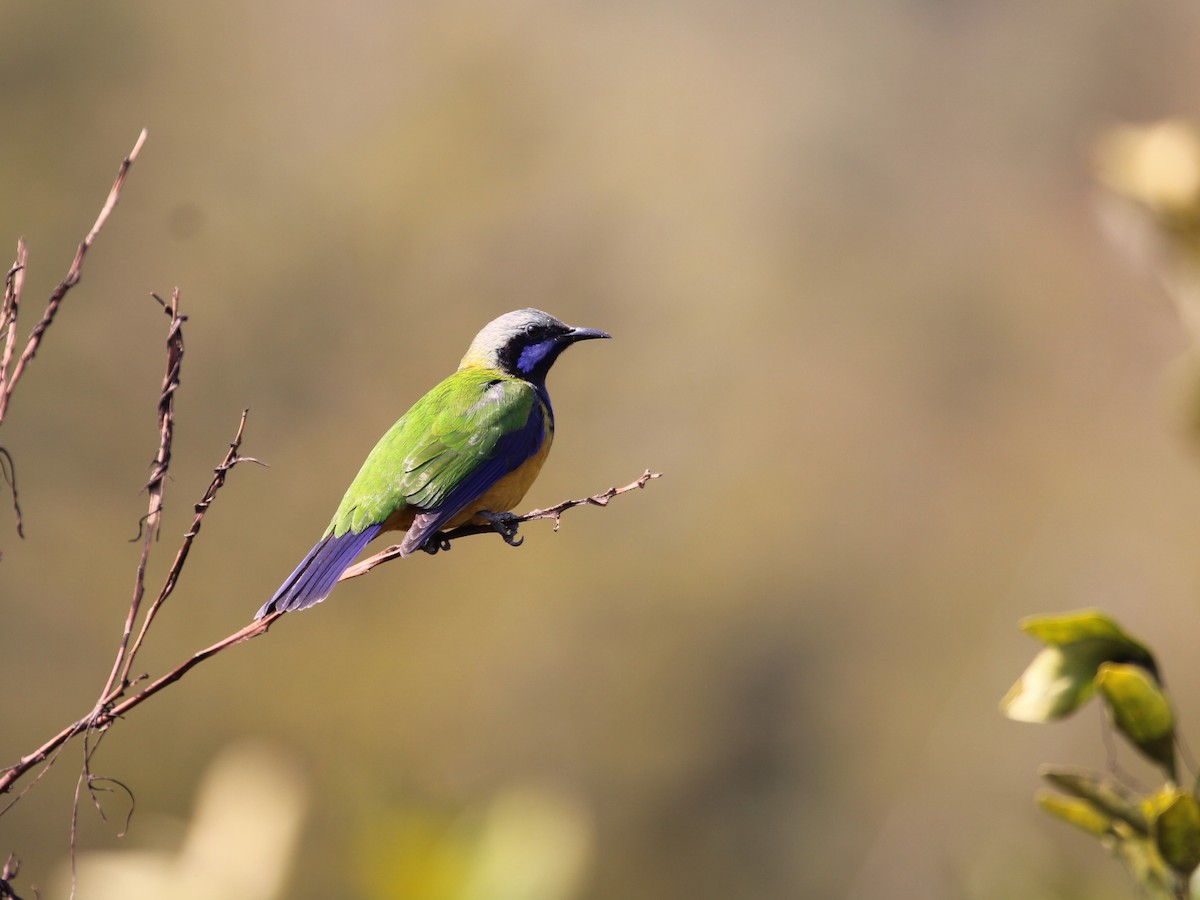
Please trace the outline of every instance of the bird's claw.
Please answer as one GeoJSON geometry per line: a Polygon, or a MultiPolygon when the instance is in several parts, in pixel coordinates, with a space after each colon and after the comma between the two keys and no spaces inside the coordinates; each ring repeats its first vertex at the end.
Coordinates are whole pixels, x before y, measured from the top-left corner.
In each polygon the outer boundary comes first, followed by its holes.
{"type": "Polygon", "coordinates": [[[430,555],[434,555],[440,551],[448,551],[452,548],[449,539],[445,537],[441,531],[432,536],[420,548],[430,555]]]}
{"type": "Polygon", "coordinates": [[[478,516],[488,522],[507,544],[514,547],[520,546],[524,539],[518,536],[519,517],[510,512],[494,513],[487,511],[480,511],[478,516]]]}

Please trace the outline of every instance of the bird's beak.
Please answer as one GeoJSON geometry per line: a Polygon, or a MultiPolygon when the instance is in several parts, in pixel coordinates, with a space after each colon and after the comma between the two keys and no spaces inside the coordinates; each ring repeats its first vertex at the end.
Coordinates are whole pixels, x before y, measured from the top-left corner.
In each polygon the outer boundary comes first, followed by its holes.
{"type": "Polygon", "coordinates": [[[572,343],[579,341],[593,339],[610,339],[611,335],[599,330],[589,328],[577,327],[573,327],[571,331],[567,336],[572,343]]]}

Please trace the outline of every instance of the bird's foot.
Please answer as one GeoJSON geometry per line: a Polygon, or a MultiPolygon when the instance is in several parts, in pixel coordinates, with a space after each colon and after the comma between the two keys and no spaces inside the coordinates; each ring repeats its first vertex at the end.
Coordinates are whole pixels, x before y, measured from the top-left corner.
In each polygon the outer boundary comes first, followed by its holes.
{"type": "Polygon", "coordinates": [[[519,517],[510,512],[494,513],[487,511],[482,511],[476,514],[489,523],[508,545],[516,547],[523,543],[523,537],[518,537],[519,517]]]}
{"type": "Polygon", "coordinates": [[[451,548],[450,540],[446,537],[444,532],[439,531],[432,535],[420,548],[430,555],[434,555],[440,551],[449,551],[451,548]]]}

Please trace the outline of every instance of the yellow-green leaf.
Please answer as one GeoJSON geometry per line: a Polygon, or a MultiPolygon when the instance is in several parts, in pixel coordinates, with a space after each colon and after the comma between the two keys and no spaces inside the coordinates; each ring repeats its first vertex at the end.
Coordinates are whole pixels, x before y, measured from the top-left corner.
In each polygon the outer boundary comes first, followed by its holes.
{"type": "Polygon", "coordinates": [[[1060,614],[1027,616],[1020,621],[1019,626],[1025,633],[1047,645],[1063,645],[1089,639],[1102,639],[1126,645],[1134,652],[1144,655],[1147,659],[1152,658],[1148,650],[1138,641],[1129,635],[1109,616],[1101,610],[1085,609],[1060,614]]]}
{"type": "Polygon", "coordinates": [[[1104,663],[1099,668],[1095,681],[1108,707],[1115,726],[1149,758],[1162,766],[1172,781],[1175,777],[1174,732],[1174,718],[1169,702],[1156,681],[1143,669],[1135,665],[1116,663],[1104,663]]]}
{"type": "Polygon", "coordinates": [[[1085,770],[1046,765],[1039,768],[1039,774],[1050,783],[1073,796],[1087,801],[1099,810],[1111,817],[1123,821],[1137,833],[1146,837],[1150,832],[1150,824],[1138,800],[1118,784],[1101,775],[1085,770]]]}
{"type": "Polygon", "coordinates": [[[1156,679],[1157,669],[1153,656],[1145,646],[1129,635],[1111,618],[1098,610],[1081,610],[1052,616],[1033,616],[1022,620],[1020,626],[1026,633],[1047,645],[1035,658],[1002,700],[1001,709],[1008,717],[1021,721],[1044,722],[1068,716],[1086,702],[1095,690],[1094,680],[1099,667],[1106,662],[1132,663],[1141,667],[1156,679]]]}
{"type": "Polygon", "coordinates": [[[1175,798],[1163,809],[1154,822],[1154,839],[1159,852],[1168,865],[1181,875],[1187,877],[1200,865],[1200,805],[1193,794],[1177,789],[1175,798]]]}
{"type": "Polygon", "coordinates": [[[1077,798],[1064,796],[1048,791],[1039,791],[1035,799],[1040,807],[1049,814],[1069,823],[1097,837],[1102,837],[1110,831],[1113,820],[1087,801],[1077,798]]]}

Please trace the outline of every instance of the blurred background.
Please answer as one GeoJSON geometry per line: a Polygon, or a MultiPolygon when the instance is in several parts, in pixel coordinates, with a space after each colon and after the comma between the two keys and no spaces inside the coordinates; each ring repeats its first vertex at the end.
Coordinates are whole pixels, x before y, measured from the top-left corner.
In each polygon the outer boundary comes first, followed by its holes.
{"type": "MultiPolygon", "coordinates": [[[[0,251],[6,268],[22,234],[30,245],[21,336],[34,324],[142,127],[150,138],[0,431],[17,464],[26,540],[0,503],[0,763],[8,764],[90,708],[106,679],[131,594],[168,324],[149,294],[180,288],[186,345],[166,517],[148,581],[155,591],[244,407],[251,409],[243,451],[271,465],[235,469],[138,664],[154,675],[244,624],[312,545],[373,442],[418,396],[451,371],[479,326],[512,307],[535,306],[616,337],[570,351],[550,376],[559,424],[554,453],[525,506],[542,506],[664,471],[646,491],[526,529],[520,551],[480,537],[342,585],[331,600],[208,662],[112,730],[92,764],[138,798],[127,836],[118,837],[129,800],[109,796],[104,824],[86,800],[80,816],[80,897],[203,896],[557,900],[823,897],[1132,898],[1135,888],[1092,839],[1040,814],[1032,800],[1041,761],[1107,766],[1100,709],[1037,728],[1004,720],[996,704],[1038,648],[1015,627],[1023,615],[1100,605],[1156,650],[1191,739],[1200,741],[1200,661],[1194,652],[1200,582],[1200,469],[1172,369],[1190,340],[1165,292],[1107,239],[1096,212],[1095,143],[1114,124],[1200,113],[1200,9],[1194,3],[668,2],[56,4],[15,0],[0,13],[7,38],[0,62],[0,251]]],[[[22,857],[21,894],[65,898],[71,799],[83,749],[76,744],[0,824],[0,853],[22,857]]]]}

